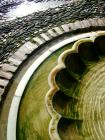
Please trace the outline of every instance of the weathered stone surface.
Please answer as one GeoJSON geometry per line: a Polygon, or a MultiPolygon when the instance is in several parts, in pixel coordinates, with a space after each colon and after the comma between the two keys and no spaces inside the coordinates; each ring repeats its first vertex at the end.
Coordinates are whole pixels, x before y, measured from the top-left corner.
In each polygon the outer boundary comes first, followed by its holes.
{"type": "Polygon", "coordinates": [[[74,23],[69,23],[69,29],[71,30],[75,30],[74,23]]]}
{"type": "Polygon", "coordinates": [[[84,20],[80,22],[82,23],[80,24],[83,24],[84,28],[90,27],[91,25],[89,21],[90,20],[84,20]]]}
{"type": "Polygon", "coordinates": [[[31,50],[38,48],[38,47],[34,42],[34,44],[30,42],[26,42],[28,43],[24,44],[25,47],[31,50]]]}
{"type": "Polygon", "coordinates": [[[52,28],[60,35],[63,34],[63,31],[58,27],[54,27],[56,28],[52,28]]]}
{"type": "Polygon", "coordinates": [[[41,36],[41,37],[47,41],[51,39],[50,38],[46,33],[43,33],[39,35],[41,36]]]}
{"type": "Polygon", "coordinates": [[[54,32],[53,29],[49,29],[48,32],[52,37],[56,37],[57,35],[58,34],[54,32]]]}
{"type": "Polygon", "coordinates": [[[20,60],[25,60],[27,57],[24,51],[18,51],[14,53],[14,56],[20,60]]]}
{"type": "Polygon", "coordinates": [[[94,19],[94,21],[91,19],[89,19],[89,21],[90,25],[94,27],[94,26],[98,26],[99,25],[96,19],[94,19]]]}
{"type": "Polygon", "coordinates": [[[46,42],[39,37],[34,37],[33,40],[36,44],[36,41],[39,45],[44,44],[42,43],[46,42]]]}
{"type": "Polygon", "coordinates": [[[10,79],[12,78],[13,74],[9,72],[7,72],[0,70],[0,77],[4,78],[9,80],[10,79]]]}
{"type": "Polygon", "coordinates": [[[9,81],[4,79],[0,79],[0,86],[5,87],[6,87],[9,81]]]}
{"type": "Polygon", "coordinates": [[[15,72],[17,68],[18,67],[8,64],[3,64],[2,66],[2,70],[8,72],[15,72]]]}
{"type": "Polygon", "coordinates": [[[98,24],[102,26],[105,26],[105,21],[100,19],[98,19],[98,24]]]}
{"type": "Polygon", "coordinates": [[[9,56],[8,62],[9,62],[13,65],[19,66],[22,62],[21,60],[14,58],[11,56],[10,58],[9,56]]]}
{"type": "Polygon", "coordinates": [[[70,30],[69,29],[69,25],[68,24],[64,24],[63,26],[62,24],[62,27],[65,32],[69,32],[70,30]]]}
{"type": "Polygon", "coordinates": [[[72,24],[70,24],[72,29],[75,30],[83,28],[83,24],[82,26],[81,22],[77,21],[73,24],[75,25],[73,27],[72,24]]]}
{"type": "Polygon", "coordinates": [[[28,54],[32,53],[32,51],[38,48],[38,45],[34,44],[29,41],[30,42],[27,42],[22,46],[19,48],[19,51],[22,52],[24,51],[24,53],[28,54]]]}

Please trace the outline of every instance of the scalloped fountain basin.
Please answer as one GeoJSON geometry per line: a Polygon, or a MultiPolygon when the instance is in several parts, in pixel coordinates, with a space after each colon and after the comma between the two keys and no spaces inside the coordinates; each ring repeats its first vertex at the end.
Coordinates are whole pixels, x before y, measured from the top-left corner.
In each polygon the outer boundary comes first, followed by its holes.
{"type": "Polygon", "coordinates": [[[104,112],[105,104],[105,49],[105,34],[103,33],[97,33],[97,35],[93,37],[80,40],[74,43],[72,49],[67,50],[62,53],[59,57],[58,60],[58,64],[51,72],[49,76],[49,81],[50,89],[47,94],[46,97],[46,104],[48,111],[52,118],[52,119],[49,126],[49,134],[51,139],[54,140],[58,139],[67,140],[104,140],[105,138],[105,110],[104,112]]]}

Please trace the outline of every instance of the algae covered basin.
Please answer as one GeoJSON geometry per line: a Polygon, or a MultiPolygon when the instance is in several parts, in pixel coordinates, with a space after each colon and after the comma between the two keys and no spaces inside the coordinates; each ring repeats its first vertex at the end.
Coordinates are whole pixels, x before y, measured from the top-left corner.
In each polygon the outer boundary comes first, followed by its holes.
{"type": "Polygon", "coordinates": [[[92,38],[87,38],[79,40],[73,44],[70,44],[57,51],[44,61],[36,71],[31,78],[26,88],[21,102],[19,111],[18,115],[17,130],[17,139],[22,140],[26,139],[27,140],[49,140],[50,138],[53,140],[104,140],[105,138],[105,114],[104,110],[105,106],[104,99],[105,101],[105,45],[104,47],[105,41],[105,35],[98,34],[94,39],[94,43],[92,38]],[[49,77],[50,88],[48,84],[48,75],[49,77]],[[45,104],[45,96],[46,100],[47,110],[45,104]]]}
{"type": "Polygon", "coordinates": [[[49,89],[48,80],[48,76],[53,67],[57,65],[57,59],[60,54],[65,50],[71,48],[72,44],[70,44],[59,50],[53,54],[47,59],[43,62],[33,75],[30,80],[24,92],[24,94],[21,102],[18,116],[17,129],[17,139],[20,140],[47,140],[51,139],[49,137],[48,129],[51,117],[50,119],[50,117],[46,109],[45,102],[45,96],[47,92],[49,89]]]}

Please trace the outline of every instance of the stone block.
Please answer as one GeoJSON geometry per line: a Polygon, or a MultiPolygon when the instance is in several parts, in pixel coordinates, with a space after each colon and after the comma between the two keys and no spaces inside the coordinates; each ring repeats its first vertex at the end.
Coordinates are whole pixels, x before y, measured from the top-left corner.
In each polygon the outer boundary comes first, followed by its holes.
{"type": "Polygon", "coordinates": [[[95,19],[89,19],[89,21],[92,27],[93,26],[94,27],[99,26],[98,21],[95,19]]]}
{"type": "Polygon", "coordinates": [[[52,30],[54,29],[50,29],[47,31],[52,37],[56,37],[57,35],[57,33],[52,30]]]}
{"type": "Polygon", "coordinates": [[[98,22],[97,20],[99,26],[105,26],[105,20],[98,18],[98,22]]]}
{"type": "Polygon", "coordinates": [[[0,77],[4,78],[9,80],[10,79],[12,78],[13,74],[9,72],[7,72],[0,70],[0,77]]]}
{"type": "Polygon", "coordinates": [[[73,30],[75,30],[79,29],[84,28],[84,27],[80,21],[75,21],[77,22],[74,22],[73,30]]]}
{"type": "Polygon", "coordinates": [[[34,36],[33,41],[39,43],[37,44],[41,45],[46,41],[43,40],[39,37],[35,37],[34,36]]]}
{"type": "Polygon", "coordinates": [[[0,79],[0,87],[3,86],[1,87],[6,87],[8,84],[9,80],[4,79],[0,79]]]}
{"type": "Polygon", "coordinates": [[[69,32],[70,31],[69,26],[68,24],[65,24],[61,26],[65,32],[69,32]]]}
{"type": "Polygon", "coordinates": [[[34,44],[30,42],[26,42],[24,45],[19,48],[19,51],[22,52],[24,51],[25,54],[29,54],[33,52],[34,50],[38,48],[38,45],[34,44]]]}
{"type": "Polygon", "coordinates": [[[13,65],[19,66],[22,62],[21,60],[11,57],[7,60],[13,65]]]}
{"type": "Polygon", "coordinates": [[[4,63],[2,66],[2,70],[8,72],[15,72],[17,68],[16,66],[9,64],[4,63]]]}
{"type": "Polygon", "coordinates": [[[13,54],[17,57],[15,58],[18,58],[19,60],[23,60],[22,61],[26,59],[27,57],[25,52],[23,51],[25,50],[19,51],[19,50],[13,54]]]}
{"type": "Polygon", "coordinates": [[[45,33],[43,33],[39,35],[46,41],[49,41],[50,39],[50,37],[45,33]]]}
{"type": "Polygon", "coordinates": [[[69,29],[72,30],[74,30],[75,29],[74,24],[75,23],[69,23],[68,26],[69,24],[69,29]]]}
{"type": "Polygon", "coordinates": [[[87,28],[91,26],[91,22],[90,24],[89,20],[84,20],[80,22],[82,23],[80,24],[82,24],[84,28],[87,28]]]}
{"type": "Polygon", "coordinates": [[[63,32],[59,27],[55,27],[53,28],[57,33],[59,35],[63,34],[63,32]]]}

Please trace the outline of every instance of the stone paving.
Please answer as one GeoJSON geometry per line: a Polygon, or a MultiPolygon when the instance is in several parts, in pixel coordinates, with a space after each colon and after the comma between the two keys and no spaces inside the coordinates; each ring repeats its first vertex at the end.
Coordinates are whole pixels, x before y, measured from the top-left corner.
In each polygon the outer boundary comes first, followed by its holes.
{"type": "MultiPolygon", "coordinates": [[[[41,33],[42,32],[44,32],[51,28],[67,23],[76,21],[77,20],[81,20],[85,19],[92,18],[104,17],[105,13],[105,2],[102,0],[95,1],[95,0],[82,0],[80,1],[72,2],[64,6],[61,6],[54,9],[50,9],[46,11],[41,12],[32,14],[32,15],[18,19],[14,21],[0,23],[0,60],[1,62],[6,61],[7,57],[19,47],[26,42],[30,40],[31,40],[31,38],[41,33]]],[[[54,33],[53,34],[54,36],[54,33]]]]}

